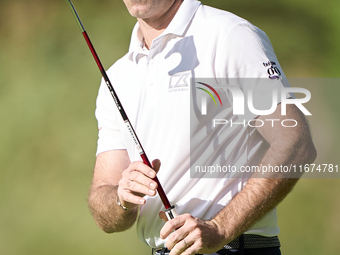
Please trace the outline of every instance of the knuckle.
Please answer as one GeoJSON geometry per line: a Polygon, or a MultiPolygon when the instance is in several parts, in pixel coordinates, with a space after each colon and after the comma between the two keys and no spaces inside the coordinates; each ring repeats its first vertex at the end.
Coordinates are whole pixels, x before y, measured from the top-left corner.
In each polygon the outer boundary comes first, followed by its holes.
{"type": "Polygon", "coordinates": [[[169,220],[171,221],[169,221],[166,223],[168,226],[168,228],[172,229],[174,225],[173,221],[169,220]]]}
{"type": "Polygon", "coordinates": [[[167,229],[172,230],[174,230],[176,226],[176,224],[172,221],[174,220],[171,220],[166,222],[167,226],[167,229]]]}
{"type": "Polygon", "coordinates": [[[125,185],[127,189],[132,190],[134,187],[135,186],[133,182],[131,181],[127,181],[125,185]]]}
{"type": "Polygon", "coordinates": [[[140,169],[144,164],[144,163],[140,161],[136,161],[135,160],[134,165],[136,169],[140,169]]]}
{"type": "Polygon", "coordinates": [[[189,213],[185,213],[184,215],[183,213],[183,217],[187,219],[190,219],[192,217],[189,213]]]}
{"type": "Polygon", "coordinates": [[[130,165],[132,168],[136,168],[135,167],[138,163],[140,161],[134,161],[130,163],[130,165]]]}
{"type": "Polygon", "coordinates": [[[170,241],[175,242],[178,240],[179,240],[179,235],[180,234],[176,233],[176,231],[172,233],[169,237],[170,241]]]}
{"type": "Polygon", "coordinates": [[[202,236],[202,230],[198,229],[195,229],[192,233],[196,240],[200,241],[202,236]]]}
{"type": "Polygon", "coordinates": [[[118,190],[122,190],[121,191],[127,188],[126,180],[125,179],[121,179],[120,181],[119,179],[118,186],[118,190]]]}
{"type": "Polygon", "coordinates": [[[199,228],[198,227],[198,223],[196,221],[190,220],[192,221],[187,221],[188,223],[188,227],[192,230],[199,228]]]}
{"type": "Polygon", "coordinates": [[[195,219],[192,215],[188,214],[184,214],[184,219],[191,224],[194,224],[195,223],[195,219]]]}
{"type": "Polygon", "coordinates": [[[130,174],[130,179],[135,180],[138,178],[139,172],[135,171],[132,171],[130,174]]]}
{"type": "Polygon", "coordinates": [[[133,170],[138,169],[138,165],[137,162],[134,162],[130,163],[130,164],[128,168],[129,171],[135,171],[133,170]]]}
{"type": "Polygon", "coordinates": [[[122,178],[126,178],[128,174],[128,171],[129,173],[130,169],[125,169],[122,173],[122,178]]]}
{"type": "Polygon", "coordinates": [[[178,219],[175,218],[171,220],[170,219],[169,223],[171,227],[171,228],[175,228],[178,224],[178,219]]]}
{"type": "Polygon", "coordinates": [[[128,168],[122,172],[122,178],[129,179],[131,179],[131,174],[132,176],[135,171],[134,169],[129,167],[130,168],[128,168]]]}
{"type": "MultiPolygon", "coordinates": [[[[133,171],[138,175],[140,173],[145,174],[143,175],[147,175],[146,165],[141,161],[136,161],[131,164],[133,164],[132,167],[133,171]]],[[[137,177],[136,175],[135,177],[137,177]]]]}

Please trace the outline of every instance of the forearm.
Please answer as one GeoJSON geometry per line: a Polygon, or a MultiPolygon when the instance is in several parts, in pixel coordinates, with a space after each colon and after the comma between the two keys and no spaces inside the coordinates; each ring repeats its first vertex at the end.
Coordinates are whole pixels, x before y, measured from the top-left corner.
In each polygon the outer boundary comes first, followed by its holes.
{"type": "Polygon", "coordinates": [[[118,232],[123,231],[129,228],[133,225],[136,220],[138,213],[138,205],[137,207],[125,210],[117,204],[117,192],[118,186],[108,185],[103,185],[94,188],[92,187],[90,191],[88,202],[90,210],[98,226],[104,231],[108,233],[118,232]]]}
{"type": "MultiPolygon", "coordinates": [[[[253,225],[278,205],[292,189],[298,180],[297,176],[293,176],[296,178],[284,178],[285,176],[280,173],[276,173],[268,178],[259,178],[260,174],[255,178],[251,178],[239,194],[235,196],[232,200],[222,211],[218,213],[212,221],[217,225],[225,238],[225,244],[237,237],[249,229],[253,225]]],[[[315,158],[315,150],[313,144],[297,139],[294,143],[289,146],[284,146],[273,143],[260,163],[263,166],[267,165],[276,166],[292,164],[304,164],[313,162],[315,158]]]]}
{"type": "Polygon", "coordinates": [[[231,241],[246,231],[275,207],[291,190],[297,181],[299,179],[263,179],[255,178],[249,180],[245,187],[223,210],[218,213],[212,221],[218,225],[221,233],[225,238],[221,244],[222,246],[231,241]]]}

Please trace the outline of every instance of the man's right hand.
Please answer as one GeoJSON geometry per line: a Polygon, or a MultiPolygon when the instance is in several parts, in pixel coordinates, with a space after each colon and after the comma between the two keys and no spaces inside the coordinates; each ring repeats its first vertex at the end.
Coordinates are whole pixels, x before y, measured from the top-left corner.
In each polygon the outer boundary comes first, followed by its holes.
{"type": "Polygon", "coordinates": [[[161,164],[159,160],[157,159],[152,162],[153,169],[149,167],[140,161],[130,163],[129,167],[122,172],[122,177],[119,182],[118,191],[118,196],[119,200],[123,207],[132,208],[145,203],[145,199],[143,198],[145,195],[154,196],[156,195],[157,183],[153,179],[156,175],[159,170],[161,164]]]}
{"type": "Polygon", "coordinates": [[[100,153],[97,156],[93,179],[88,201],[91,212],[96,222],[101,229],[108,233],[118,232],[126,230],[132,226],[136,220],[138,213],[138,205],[145,203],[144,195],[148,195],[152,196],[156,195],[157,184],[153,179],[160,168],[160,161],[155,159],[152,163],[153,169],[149,167],[142,162],[135,162],[131,163],[128,154],[126,150],[114,150],[100,153]],[[122,206],[129,209],[124,211],[124,210],[117,205],[117,195],[122,206]]]}

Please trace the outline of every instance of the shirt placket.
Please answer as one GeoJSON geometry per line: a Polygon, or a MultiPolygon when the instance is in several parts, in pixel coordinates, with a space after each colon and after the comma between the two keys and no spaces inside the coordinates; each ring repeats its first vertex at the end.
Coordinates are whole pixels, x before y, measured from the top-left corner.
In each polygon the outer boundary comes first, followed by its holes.
{"type": "Polygon", "coordinates": [[[148,99],[152,99],[155,100],[155,98],[159,96],[159,94],[160,84],[158,84],[160,72],[160,55],[159,48],[160,38],[153,40],[152,46],[147,57],[147,71],[146,84],[145,82],[147,93],[148,99]]]}

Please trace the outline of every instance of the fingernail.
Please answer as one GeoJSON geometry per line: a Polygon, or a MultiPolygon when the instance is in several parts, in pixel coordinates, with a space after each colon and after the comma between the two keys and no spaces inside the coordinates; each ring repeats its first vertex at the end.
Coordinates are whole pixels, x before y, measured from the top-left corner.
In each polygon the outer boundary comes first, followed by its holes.
{"type": "Polygon", "coordinates": [[[155,177],[155,172],[153,171],[149,171],[150,178],[151,176],[152,178],[155,177]]]}
{"type": "Polygon", "coordinates": [[[152,182],[151,181],[150,186],[151,188],[155,189],[156,187],[156,183],[152,182]]]}

